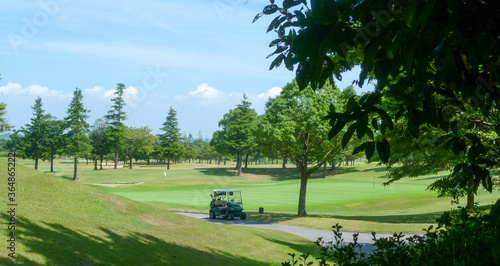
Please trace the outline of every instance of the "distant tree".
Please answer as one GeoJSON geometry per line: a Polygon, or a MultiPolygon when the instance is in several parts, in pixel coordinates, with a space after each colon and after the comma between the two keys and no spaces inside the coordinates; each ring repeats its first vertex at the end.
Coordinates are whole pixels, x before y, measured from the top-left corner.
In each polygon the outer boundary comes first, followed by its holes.
{"type": "Polygon", "coordinates": [[[53,118],[50,114],[46,114],[44,109],[41,97],[37,97],[35,103],[32,107],[33,112],[33,116],[30,120],[30,124],[25,125],[21,130],[24,136],[22,140],[22,146],[24,150],[24,154],[30,159],[34,160],[35,164],[34,169],[38,171],[38,164],[40,159],[47,159],[48,151],[48,121],[53,118]]]}
{"type": "Polygon", "coordinates": [[[136,156],[143,152],[147,153],[153,151],[153,145],[155,140],[155,136],[151,134],[152,130],[147,127],[134,128],[136,127],[126,127],[125,132],[126,132],[125,137],[123,141],[123,146],[129,159],[129,168],[132,169],[132,159],[136,156]]]}
{"type": "Polygon", "coordinates": [[[164,154],[167,159],[167,169],[170,169],[170,162],[172,157],[179,156],[183,151],[183,147],[181,144],[182,137],[181,139],[180,129],[178,127],[177,112],[172,108],[170,108],[167,116],[162,128],[159,129],[164,133],[158,135],[159,142],[163,149],[164,154]]]}
{"type": "Polygon", "coordinates": [[[242,162],[243,156],[251,151],[256,145],[254,137],[255,121],[257,118],[257,114],[254,109],[250,107],[251,103],[247,101],[246,95],[244,95],[241,103],[234,109],[225,114],[222,120],[220,120],[219,125],[223,129],[213,134],[221,141],[216,142],[218,146],[217,150],[226,150],[230,153],[236,155],[237,159],[237,165],[238,175],[241,175],[242,171],[242,162]]]}
{"type": "Polygon", "coordinates": [[[8,142],[6,144],[6,149],[11,152],[16,152],[16,156],[20,158],[26,158],[26,156],[24,152],[23,141],[24,143],[24,134],[23,136],[21,130],[14,130],[12,134],[10,134],[8,142]]]}
{"type": "Polygon", "coordinates": [[[328,139],[328,133],[330,129],[328,122],[323,118],[328,114],[330,103],[340,109],[343,101],[338,90],[332,86],[328,85],[314,91],[310,88],[300,91],[296,81],[285,85],[280,95],[267,101],[265,114],[259,121],[260,140],[266,145],[275,149],[275,153],[282,157],[287,158],[294,163],[300,172],[301,178],[298,206],[298,216],[306,216],[306,195],[308,178],[327,162],[331,161],[334,156],[338,155],[347,143],[341,143],[340,138],[328,139]]]}
{"type": "Polygon", "coordinates": [[[121,83],[117,83],[117,89],[115,92],[115,97],[111,100],[112,102],[111,110],[108,111],[108,115],[105,116],[111,128],[108,135],[108,139],[110,144],[112,148],[115,152],[115,160],[114,169],[117,169],[117,166],[119,158],[119,150],[125,134],[125,127],[124,122],[126,119],[126,113],[124,112],[125,102],[123,98],[124,91],[125,85],[121,83]]]}
{"type": "Polygon", "coordinates": [[[85,109],[82,101],[83,97],[81,89],[76,88],[73,94],[73,98],[66,112],[67,114],[64,120],[66,127],[65,137],[66,139],[66,153],[70,155],[74,156],[74,172],[73,179],[77,181],[77,176],[78,160],[79,156],[84,156],[91,151],[90,141],[88,137],[89,125],[87,122],[89,110],[85,109]]]}
{"type": "Polygon", "coordinates": [[[89,135],[93,149],[92,152],[94,156],[94,169],[97,170],[97,162],[100,161],[100,168],[102,171],[102,163],[105,155],[109,153],[111,150],[108,139],[107,137],[110,131],[111,127],[107,124],[105,120],[100,118],[96,120],[89,135]]]}
{"type": "Polygon", "coordinates": [[[185,153],[184,158],[189,162],[196,157],[193,137],[191,133],[188,134],[184,134],[183,140],[184,140],[182,144],[183,144],[185,153]]]}

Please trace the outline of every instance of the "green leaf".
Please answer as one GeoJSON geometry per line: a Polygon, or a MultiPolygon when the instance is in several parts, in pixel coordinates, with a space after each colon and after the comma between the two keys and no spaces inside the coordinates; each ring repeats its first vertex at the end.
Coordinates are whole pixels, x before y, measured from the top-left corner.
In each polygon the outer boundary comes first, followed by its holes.
{"type": "Polygon", "coordinates": [[[273,4],[266,6],[263,10],[263,14],[268,15],[275,13],[278,9],[278,6],[274,4],[273,4]]]}
{"type": "Polygon", "coordinates": [[[468,161],[472,163],[473,162],[477,159],[476,158],[483,154],[485,154],[486,151],[484,147],[481,142],[476,142],[478,143],[475,143],[470,147],[467,155],[468,161]]]}
{"type": "Polygon", "coordinates": [[[345,121],[337,120],[336,124],[333,126],[329,132],[329,139],[331,139],[335,137],[344,127],[346,123],[345,121]]]}
{"type": "Polygon", "coordinates": [[[368,161],[370,161],[370,160],[374,153],[375,149],[375,142],[371,141],[373,142],[366,142],[365,145],[366,143],[365,155],[368,161]]]}
{"type": "Polygon", "coordinates": [[[452,141],[452,150],[454,153],[454,154],[458,156],[465,153],[466,147],[465,141],[458,137],[455,137],[452,141]]]}
{"type": "Polygon", "coordinates": [[[252,22],[253,23],[254,23],[264,15],[263,13],[258,13],[254,18],[252,22]]]}
{"type": "Polygon", "coordinates": [[[372,126],[375,130],[378,130],[378,120],[375,118],[373,118],[371,122],[372,126]]]}
{"type": "Polygon", "coordinates": [[[390,145],[388,141],[384,139],[385,140],[379,141],[376,144],[377,151],[380,158],[383,163],[387,163],[389,162],[390,152],[390,145]]]}
{"type": "Polygon", "coordinates": [[[357,154],[362,151],[365,150],[368,145],[368,142],[366,142],[362,144],[354,149],[352,153],[353,155],[357,154]]]}
{"type": "Polygon", "coordinates": [[[342,148],[345,148],[346,146],[349,142],[350,141],[355,130],[355,125],[357,124],[352,124],[344,135],[342,139],[342,148]]]}
{"type": "Polygon", "coordinates": [[[368,114],[365,113],[361,118],[360,117],[356,123],[356,128],[357,138],[360,139],[364,136],[368,128],[368,114]]]}
{"type": "Polygon", "coordinates": [[[284,0],[283,3],[283,8],[288,9],[295,6],[299,5],[301,2],[302,1],[292,0],[284,0]]]}
{"type": "Polygon", "coordinates": [[[348,113],[352,113],[357,114],[362,111],[361,110],[359,106],[357,101],[356,100],[356,96],[351,96],[353,97],[349,98],[346,108],[348,113]]]}

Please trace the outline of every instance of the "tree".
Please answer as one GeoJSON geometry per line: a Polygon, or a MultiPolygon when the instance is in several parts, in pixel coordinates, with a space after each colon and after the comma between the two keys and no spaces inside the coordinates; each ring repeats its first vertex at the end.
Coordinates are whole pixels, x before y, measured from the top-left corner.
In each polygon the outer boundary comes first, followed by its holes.
{"type": "Polygon", "coordinates": [[[171,169],[170,168],[170,161],[173,156],[178,156],[183,152],[183,147],[181,144],[181,137],[180,130],[178,127],[177,113],[171,106],[168,113],[168,114],[162,128],[159,129],[165,133],[158,135],[159,141],[163,149],[163,151],[167,159],[167,170],[171,169]]]}
{"type": "Polygon", "coordinates": [[[33,114],[33,118],[30,119],[31,123],[22,128],[21,131],[24,135],[22,142],[22,146],[24,150],[24,154],[30,159],[33,159],[35,162],[34,170],[38,170],[38,164],[40,159],[47,159],[48,143],[48,135],[49,131],[48,126],[48,121],[53,118],[50,114],[46,114],[44,109],[41,97],[37,97],[33,106],[32,105],[33,114]]]}
{"type": "Polygon", "coordinates": [[[104,119],[97,119],[95,122],[89,135],[93,149],[92,153],[94,154],[94,170],[97,170],[97,161],[100,160],[100,168],[102,171],[102,164],[104,156],[110,152],[110,147],[109,142],[107,137],[110,131],[110,127],[104,119]]]}
{"type": "MultiPolygon", "coordinates": [[[[247,99],[245,94],[240,104],[238,104],[236,108],[229,111],[229,113],[225,114],[223,118],[219,123],[219,127],[223,129],[214,133],[214,138],[218,138],[218,148],[215,148],[219,151],[226,151],[237,156],[237,164],[238,176],[241,175],[242,161],[242,156],[250,151],[255,146],[254,135],[255,120],[257,119],[257,115],[254,109],[250,108],[251,104],[247,99]]],[[[225,153],[221,152],[219,153],[223,154],[225,153]]]]}
{"type": "Polygon", "coordinates": [[[117,89],[115,92],[115,97],[111,100],[112,102],[111,110],[108,111],[108,115],[105,116],[111,128],[109,132],[108,139],[111,146],[115,152],[115,160],[114,169],[117,169],[117,167],[119,156],[119,149],[124,137],[125,133],[125,126],[123,122],[126,120],[126,113],[124,112],[125,102],[123,98],[124,91],[125,85],[121,83],[117,83],[117,89]]]}
{"type": "Polygon", "coordinates": [[[307,181],[310,176],[341,151],[342,145],[340,138],[328,139],[329,126],[327,121],[323,119],[328,113],[331,103],[335,104],[336,108],[341,108],[342,101],[340,92],[335,88],[329,85],[315,91],[310,88],[300,91],[296,82],[286,84],[278,97],[267,100],[265,113],[260,121],[259,139],[264,141],[263,145],[275,148],[275,153],[282,157],[287,158],[294,163],[299,170],[301,179],[298,206],[298,216],[307,216],[306,203],[307,181]]]}
{"type": "Polygon", "coordinates": [[[337,135],[345,126],[362,136],[368,135],[371,139],[360,145],[355,151],[364,151],[369,159],[376,151],[383,163],[388,163],[391,156],[391,147],[387,136],[397,123],[406,131],[410,141],[419,139],[428,128],[443,130],[436,144],[441,145],[458,156],[463,156],[464,160],[455,162],[450,176],[434,184],[435,188],[446,194],[451,190],[461,189],[472,196],[481,184],[488,191],[492,190],[492,177],[500,162],[497,158],[500,153],[498,142],[500,134],[500,94],[496,80],[500,77],[500,33],[497,26],[500,22],[500,4],[496,1],[474,1],[456,0],[434,1],[416,0],[404,2],[376,0],[372,1],[311,1],[311,6],[305,1],[292,1],[284,0],[280,8],[272,1],[256,19],[263,15],[278,14],[269,26],[269,31],[276,30],[279,37],[270,44],[276,48],[271,68],[277,67],[283,63],[290,70],[296,70],[296,78],[300,88],[304,90],[309,84],[314,88],[320,88],[328,79],[341,78],[341,74],[356,65],[361,66],[361,73],[357,82],[361,87],[368,79],[376,80],[376,87],[374,91],[351,101],[344,112],[330,112],[329,116],[332,127],[330,135],[337,135]],[[379,138],[371,138],[374,132],[381,132],[379,138]],[[390,102],[397,104],[391,107],[384,104],[390,102]],[[370,123],[367,116],[374,116],[370,123]]]}
{"type": "Polygon", "coordinates": [[[85,156],[91,150],[90,141],[88,137],[89,125],[87,122],[89,110],[85,109],[82,101],[83,97],[81,89],[76,88],[73,94],[73,97],[66,112],[67,116],[63,119],[66,125],[66,130],[65,137],[67,141],[66,150],[67,154],[74,156],[74,173],[73,180],[77,180],[77,176],[78,160],[79,156],[85,156]]]}
{"type": "Polygon", "coordinates": [[[135,156],[140,154],[142,151],[147,153],[152,152],[155,138],[151,133],[152,130],[147,127],[134,128],[136,127],[126,127],[125,132],[126,132],[124,141],[123,146],[129,159],[129,168],[132,169],[132,160],[135,156]]]}

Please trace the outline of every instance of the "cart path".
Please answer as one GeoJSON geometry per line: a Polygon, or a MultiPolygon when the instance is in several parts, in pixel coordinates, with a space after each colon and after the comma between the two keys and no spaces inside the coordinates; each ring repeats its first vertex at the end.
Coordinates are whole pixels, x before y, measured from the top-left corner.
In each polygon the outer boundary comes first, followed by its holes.
{"type": "MultiPolygon", "coordinates": [[[[267,222],[258,221],[250,219],[242,220],[237,219],[233,220],[217,219],[209,219],[208,214],[204,213],[180,212],[175,212],[179,214],[211,222],[222,224],[251,227],[263,229],[283,231],[309,240],[314,242],[321,236],[325,242],[334,241],[334,236],[333,232],[328,230],[312,229],[286,225],[266,223],[267,222]]],[[[363,245],[362,251],[369,253],[375,249],[373,243],[372,234],[367,232],[359,232],[358,239],[358,243],[363,245]]],[[[343,238],[345,243],[351,243],[353,240],[353,234],[357,232],[354,232],[341,231],[343,232],[343,238]]],[[[377,238],[383,237],[386,238],[394,235],[392,234],[384,233],[376,233],[377,238]]],[[[408,237],[413,234],[408,234],[404,237],[408,237]]]]}

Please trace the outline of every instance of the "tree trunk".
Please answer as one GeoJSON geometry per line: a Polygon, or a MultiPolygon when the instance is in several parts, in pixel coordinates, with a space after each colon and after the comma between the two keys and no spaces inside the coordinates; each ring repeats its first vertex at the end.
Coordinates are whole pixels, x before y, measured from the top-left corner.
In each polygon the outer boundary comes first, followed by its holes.
{"type": "Polygon", "coordinates": [[[96,157],[94,157],[94,170],[98,170],[98,158],[96,157]]]}
{"type": "Polygon", "coordinates": [[[51,162],[49,163],[51,163],[50,170],[51,168],[50,172],[54,172],[53,166],[54,158],[54,152],[51,152],[51,160],[50,158],[51,162]]]}
{"type": "Polygon", "coordinates": [[[77,170],[78,156],[75,155],[74,160],[74,176],[73,180],[76,181],[77,179],[77,170]]]}
{"type": "Polygon", "coordinates": [[[227,157],[225,155],[224,160],[224,167],[226,165],[227,157]]]}
{"type": "Polygon", "coordinates": [[[114,169],[117,169],[118,159],[118,146],[115,150],[115,158],[114,169]]]}
{"type": "Polygon", "coordinates": [[[322,178],[326,178],[326,175],[327,163],[324,163],[323,167],[323,171],[322,178]]]}
{"type": "Polygon", "coordinates": [[[171,169],[170,168],[170,155],[168,155],[167,158],[167,170],[171,169]]]}
{"type": "Polygon", "coordinates": [[[100,159],[100,170],[104,169],[103,168],[102,164],[103,162],[103,154],[101,154],[100,159]]]}
{"type": "Polygon", "coordinates": [[[301,171],[301,180],[299,196],[298,211],[298,216],[307,216],[306,209],[306,198],[307,186],[308,176],[306,176],[306,173],[301,171]]]}
{"type": "Polygon", "coordinates": [[[238,161],[237,165],[238,169],[237,167],[238,171],[238,176],[241,176],[242,172],[242,161],[241,163],[242,159],[241,156],[238,152],[238,161]]]}
{"type": "Polygon", "coordinates": [[[467,197],[467,207],[470,208],[474,207],[474,193],[472,192],[468,192],[467,197]]]}
{"type": "Polygon", "coordinates": [[[247,169],[248,165],[248,160],[249,156],[250,155],[246,154],[245,159],[245,169],[247,169]]]}
{"type": "Polygon", "coordinates": [[[132,169],[132,157],[129,157],[129,161],[130,165],[129,164],[129,169],[132,169]]]}
{"type": "Polygon", "coordinates": [[[38,170],[38,158],[35,159],[35,164],[34,169],[37,170],[38,170]]]}
{"type": "Polygon", "coordinates": [[[287,157],[284,157],[283,160],[282,169],[286,169],[287,159],[287,157]]]}

